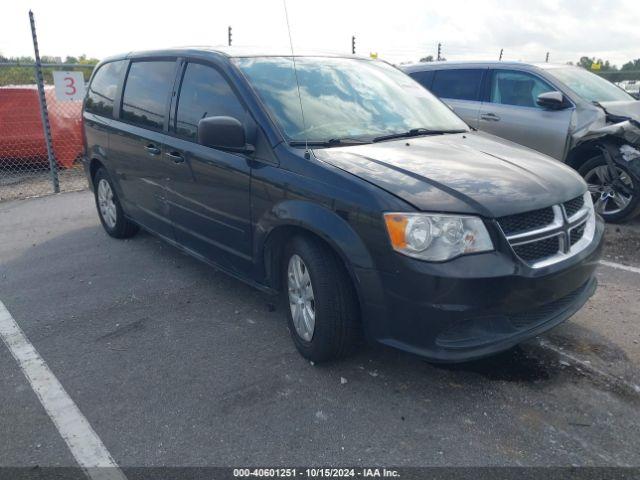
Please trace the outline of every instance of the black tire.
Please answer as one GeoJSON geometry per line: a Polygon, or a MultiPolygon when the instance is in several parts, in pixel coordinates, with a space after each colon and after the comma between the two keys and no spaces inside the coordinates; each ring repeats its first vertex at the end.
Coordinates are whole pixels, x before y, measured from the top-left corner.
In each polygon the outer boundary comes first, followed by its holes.
{"type": "MultiPolygon", "coordinates": [[[[625,173],[633,185],[631,197],[627,206],[617,211],[611,211],[611,213],[603,212],[599,212],[605,221],[613,223],[620,223],[631,219],[640,213],[640,178],[635,174],[626,166],[616,162],[616,167],[625,173]]],[[[600,167],[607,166],[606,160],[603,155],[598,155],[587,160],[578,168],[578,172],[588,181],[589,172],[592,172],[595,168],[600,167]]],[[[592,193],[596,207],[599,195],[592,193]]]]}
{"type": "Polygon", "coordinates": [[[316,363],[339,359],[350,353],[361,335],[358,301],[353,284],[342,262],[330,248],[321,241],[310,236],[296,236],[286,245],[283,257],[283,294],[290,333],[296,347],[302,356],[316,363]],[[289,296],[288,269],[290,260],[295,254],[301,258],[308,271],[315,300],[315,327],[310,341],[305,340],[297,331],[294,323],[289,296]]]}
{"type": "Polygon", "coordinates": [[[139,226],[128,219],[125,215],[118,198],[113,183],[104,167],[100,167],[94,175],[94,194],[97,210],[101,223],[107,234],[112,237],[120,239],[129,238],[135,235],[139,230],[139,226]],[[99,193],[99,186],[101,181],[106,181],[111,189],[113,202],[115,206],[115,223],[108,221],[103,217],[103,213],[100,206],[99,193]]]}

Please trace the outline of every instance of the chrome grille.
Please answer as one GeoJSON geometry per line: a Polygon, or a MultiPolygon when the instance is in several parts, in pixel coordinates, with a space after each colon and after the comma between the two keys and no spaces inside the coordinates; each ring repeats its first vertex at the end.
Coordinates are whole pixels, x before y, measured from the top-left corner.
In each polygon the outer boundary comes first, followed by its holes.
{"type": "Polygon", "coordinates": [[[567,202],[564,202],[563,205],[567,217],[570,218],[578,212],[584,205],[584,198],[581,196],[573,199],[567,202]]]}
{"type": "Polygon", "coordinates": [[[586,223],[586,222],[571,230],[570,235],[570,245],[572,246],[576,244],[583,236],[585,231],[586,223]]]}
{"type": "Polygon", "coordinates": [[[507,235],[512,235],[532,230],[543,227],[549,224],[553,221],[554,217],[553,209],[550,207],[519,214],[511,215],[498,218],[498,221],[503,231],[507,235]]]}
{"type": "Polygon", "coordinates": [[[595,216],[589,194],[584,195],[550,207],[497,218],[497,222],[505,235],[515,255],[523,262],[533,268],[539,268],[562,260],[587,247],[593,237],[595,225],[595,216]]]}
{"type": "Polygon", "coordinates": [[[529,262],[537,261],[548,258],[558,253],[561,247],[559,235],[549,237],[542,240],[514,246],[513,248],[516,254],[523,260],[529,262]]]}

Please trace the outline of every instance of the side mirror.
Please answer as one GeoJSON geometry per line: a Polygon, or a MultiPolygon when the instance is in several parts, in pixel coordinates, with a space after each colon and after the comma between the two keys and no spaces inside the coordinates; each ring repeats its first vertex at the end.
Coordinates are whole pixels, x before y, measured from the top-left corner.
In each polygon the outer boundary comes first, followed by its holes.
{"type": "Polygon", "coordinates": [[[215,116],[211,117],[205,117],[198,122],[198,142],[204,146],[240,153],[253,153],[254,147],[246,143],[245,130],[241,122],[236,118],[225,116],[215,116]]]}
{"type": "Polygon", "coordinates": [[[537,105],[544,108],[555,110],[561,109],[565,107],[564,97],[562,93],[558,91],[551,91],[540,94],[537,98],[537,105]]]}

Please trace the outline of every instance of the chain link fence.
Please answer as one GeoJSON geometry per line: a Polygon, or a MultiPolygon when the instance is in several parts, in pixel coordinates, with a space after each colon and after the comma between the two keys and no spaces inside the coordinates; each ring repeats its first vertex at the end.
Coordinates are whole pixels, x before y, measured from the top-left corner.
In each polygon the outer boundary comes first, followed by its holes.
{"type": "Polygon", "coordinates": [[[37,196],[53,193],[56,177],[61,192],[84,189],[87,185],[82,169],[81,160],[83,145],[81,114],[82,101],[61,99],[57,97],[53,83],[53,71],[82,71],[85,82],[89,79],[94,65],[48,65],[43,67],[44,89],[52,142],[53,165],[49,162],[34,65],[0,64],[0,201],[37,196]]]}

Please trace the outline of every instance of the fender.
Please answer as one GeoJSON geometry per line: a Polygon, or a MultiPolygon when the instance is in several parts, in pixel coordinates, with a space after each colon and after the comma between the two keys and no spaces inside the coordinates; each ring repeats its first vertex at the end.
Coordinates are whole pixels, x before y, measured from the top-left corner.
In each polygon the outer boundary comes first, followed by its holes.
{"type": "Polygon", "coordinates": [[[625,155],[622,149],[625,145],[633,151],[637,152],[637,148],[633,146],[609,139],[605,138],[595,146],[603,153],[603,154],[609,166],[611,167],[617,163],[627,167],[636,177],[640,178],[640,155],[625,155]]]}
{"type": "Polygon", "coordinates": [[[277,231],[287,231],[280,227],[300,228],[317,235],[329,244],[341,258],[353,282],[357,295],[361,311],[361,319],[366,339],[372,340],[371,326],[379,323],[387,314],[385,307],[380,302],[384,295],[382,285],[372,258],[366,246],[357,233],[345,219],[334,211],[319,204],[298,200],[285,200],[277,204],[260,219],[255,227],[254,256],[257,260],[256,267],[260,270],[256,273],[259,282],[274,290],[278,290],[280,281],[276,272],[280,261],[279,250],[271,248],[271,244],[285,238],[277,235],[277,231]]]}
{"type": "Polygon", "coordinates": [[[375,267],[367,248],[358,235],[345,219],[332,210],[318,204],[299,200],[284,200],[268,210],[257,223],[254,229],[255,234],[254,247],[254,258],[266,260],[265,249],[269,248],[270,237],[274,231],[280,227],[296,227],[301,228],[317,235],[333,247],[353,275],[353,268],[362,268],[371,269],[375,267]]]}

